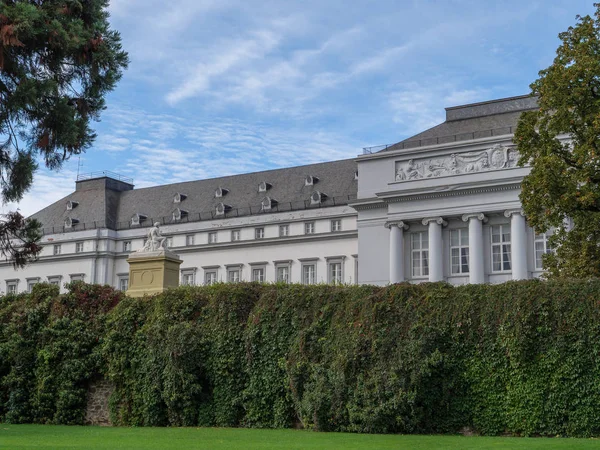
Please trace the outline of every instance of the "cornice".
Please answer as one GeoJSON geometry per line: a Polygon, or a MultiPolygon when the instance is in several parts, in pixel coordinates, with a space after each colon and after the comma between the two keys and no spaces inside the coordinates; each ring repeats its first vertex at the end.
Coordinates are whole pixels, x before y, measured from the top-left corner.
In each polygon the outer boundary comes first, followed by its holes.
{"type": "Polygon", "coordinates": [[[451,191],[430,192],[426,193],[395,197],[385,198],[386,203],[394,203],[421,200],[470,195],[475,194],[496,192],[514,190],[521,190],[521,183],[517,184],[497,185],[498,186],[481,187],[451,191]]]}

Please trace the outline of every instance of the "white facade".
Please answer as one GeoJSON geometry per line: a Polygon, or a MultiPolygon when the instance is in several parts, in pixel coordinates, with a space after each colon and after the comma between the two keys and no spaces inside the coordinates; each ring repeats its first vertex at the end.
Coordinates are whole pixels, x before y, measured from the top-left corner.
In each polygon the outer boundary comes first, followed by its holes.
{"type": "Polygon", "coordinates": [[[440,125],[376,153],[366,154],[353,161],[343,161],[153,188],[131,191],[134,187],[115,179],[91,180],[67,198],[38,213],[53,230],[63,231],[62,223],[71,227],[69,232],[48,232],[43,239],[44,249],[38,262],[15,272],[9,262],[0,264],[0,289],[5,292],[23,292],[41,280],[61,285],[74,279],[110,285],[123,290],[128,287],[128,254],[142,247],[152,217],[163,216],[161,231],[168,238],[168,246],[181,257],[181,284],[204,284],[242,281],[318,283],[358,283],[382,285],[399,282],[445,281],[452,284],[493,283],[539,277],[542,273],[542,255],[550,250],[545,236],[535,236],[522,213],[519,197],[521,182],[530,169],[517,166],[518,155],[512,142],[514,127],[521,112],[535,107],[535,98],[517,97],[447,109],[447,121],[440,125]],[[97,214],[99,208],[114,208],[114,217],[105,219],[97,214]],[[202,207],[212,208],[215,213],[207,217],[202,207]],[[73,219],[78,210],[88,221],[73,219]],[[289,202],[289,211],[278,207],[289,202]],[[238,206],[244,213],[232,213],[238,206]]]}
{"type": "Polygon", "coordinates": [[[530,169],[517,166],[518,155],[510,132],[495,136],[491,131],[487,137],[460,140],[429,138],[425,145],[397,146],[388,150],[362,156],[358,160],[359,174],[358,200],[353,205],[358,212],[359,283],[383,285],[398,282],[446,281],[452,284],[477,283],[494,283],[538,277],[542,274],[541,254],[551,251],[544,236],[535,236],[523,215],[519,198],[521,182],[530,169]]]}
{"type": "MultiPolygon", "coordinates": [[[[161,227],[162,233],[170,238],[171,248],[184,261],[181,265],[181,284],[205,284],[213,282],[244,281],[326,283],[334,282],[351,284],[357,281],[357,245],[356,212],[349,206],[327,208],[200,222],[166,225],[161,227]],[[302,269],[307,266],[312,271],[310,279],[302,279],[302,269]],[[263,229],[262,237],[256,238],[256,229],[263,229]],[[311,224],[310,235],[305,232],[305,224],[311,224]],[[216,241],[209,243],[209,237],[216,234],[216,241]]],[[[17,292],[26,291],[32,282],[54,282],[60,285],[78,278],[91,283],[108,284],[118,289],[126,286],[129,269],[126,259],[131,251],[135,251],[143,246],[147,227],[119,231],[104,229],[63,233],[43,236],[44,247],[38,262],[16,271],[6,262],[0,268],[0,276],[3,282],[2,291],[7,292],[8,286],[18,281],[17,292]]]]}

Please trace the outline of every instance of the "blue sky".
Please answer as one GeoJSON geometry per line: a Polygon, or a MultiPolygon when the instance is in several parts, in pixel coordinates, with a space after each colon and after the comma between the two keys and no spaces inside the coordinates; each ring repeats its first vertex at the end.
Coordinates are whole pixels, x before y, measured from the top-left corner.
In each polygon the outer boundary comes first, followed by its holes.
{"type": "MultiPolygon", "coordinates": [[[[96,144],[81,157],[80,173],[108,170],[133,178],[135,186],[141,187],[353,157],[361,153],[362,147],[394,143],[444,120],[444,107],[528,93],[538,71],[550,65],[559,42],[557,34],[575,23],[575,16],[593,13],[592,0],[497,1],[429,0],[398,1],[326,0],[280,1],[227,0],[111,0],[111,26],[120,31],[131,62],[119,86],[107,99],[108,108],[95,128],[98,134],[96,144]]],[[[73,157],[58,174],[41,169],[37,172],[33,188],[18,206],[26,216],[73,192],[79,159],[73,157]]]]}

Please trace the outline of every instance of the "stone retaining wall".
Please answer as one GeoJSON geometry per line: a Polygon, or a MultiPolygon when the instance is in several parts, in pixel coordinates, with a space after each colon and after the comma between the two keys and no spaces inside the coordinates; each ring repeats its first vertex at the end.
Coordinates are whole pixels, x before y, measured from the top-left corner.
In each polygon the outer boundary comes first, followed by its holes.
{"type": "Polygon", "coordinates": [[[85,423],[88,425],[97,425],[110,426],[111,424],[109,412],[109,399],[114,389],[113,384],[107,380],[102,379],[91,382],[88,392],[88,398],[86,410],[85,423]]]}

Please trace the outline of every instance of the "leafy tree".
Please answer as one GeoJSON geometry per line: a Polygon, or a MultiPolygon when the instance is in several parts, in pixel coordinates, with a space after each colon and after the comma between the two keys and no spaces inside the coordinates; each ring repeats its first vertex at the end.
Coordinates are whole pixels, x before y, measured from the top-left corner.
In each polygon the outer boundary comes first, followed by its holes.
{"type": "Polygon", "coordinates": [[[546,255],[543,262],[551,277],[600,277],[600,4],[595,4],[596,10],[593,16],[577,17],[577,24],[558,35],[562,43],[558,48],[553,64],[539,73],[539,77],[531,86],[532,94],[538,96],[539,110],[524,113],[521,117],[515,135],[515,142],[521,157],[519,163],[523,165],[531,164],[531,172],[522,182],[521,202],[530,223],[539,234],[555,228],[555,233],[550,240],[557,250],[555,254],[546,255]]]}
{"type": "MultiPolygon", "coordinates": [[[[20,200],[31,186],[38,159],[50,169],[58,170],[66,159],[87,150],[96,136],[90,127],[90,120],[97,120],[104,107],[104,96],[114,88],[128,62],[128,55],[122,50],[120,35],[108,26],[108,0],[1,0],[0,5],[0,195],[4,203],[20,200]]],[[[0,253],[14,261],[15,266],[22,266],[36,258],[40,251],[41,226],[36,221],[24,218],[16,211],[0,220],[0,253]]]]}

